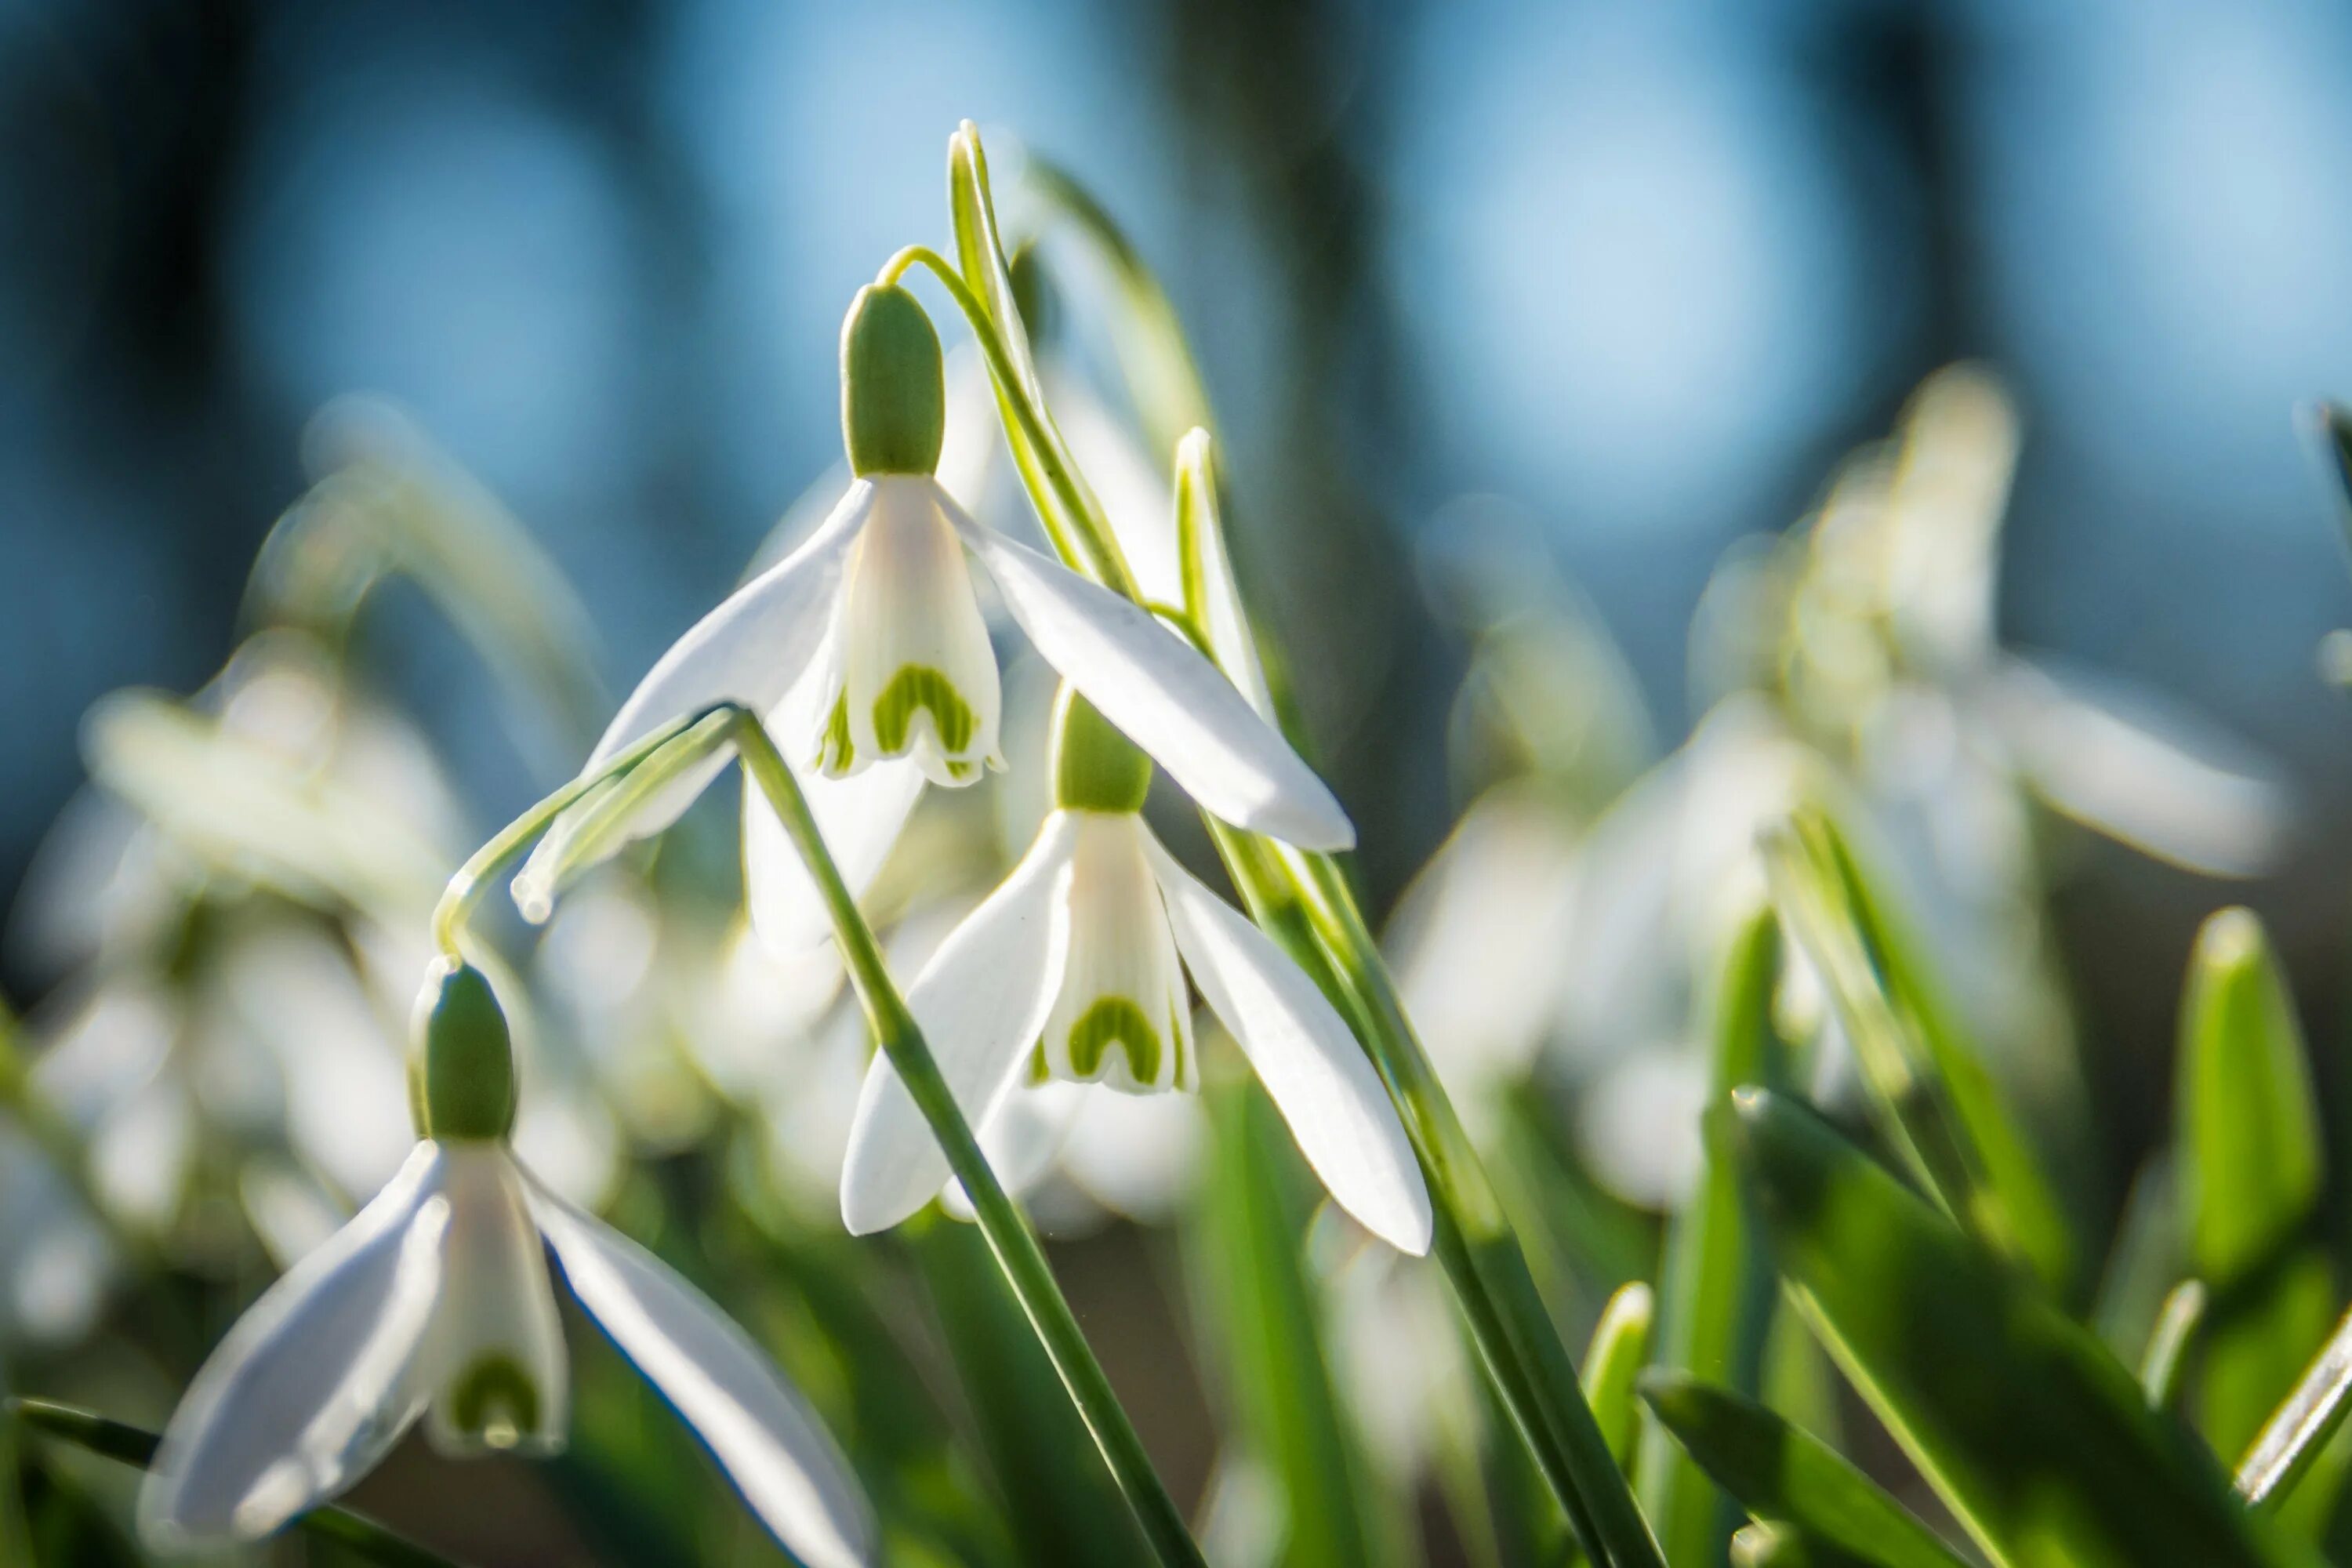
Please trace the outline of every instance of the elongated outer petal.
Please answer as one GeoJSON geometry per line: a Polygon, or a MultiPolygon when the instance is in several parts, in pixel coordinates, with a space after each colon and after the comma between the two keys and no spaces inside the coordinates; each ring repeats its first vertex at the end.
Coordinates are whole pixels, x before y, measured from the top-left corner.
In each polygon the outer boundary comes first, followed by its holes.
{"type": "Polygon", "coordinates": [[[729,699],[764,713],[776,706],[808,665],[827,629],[832,595],[838,589],[844,559],[868,513],[874,491],[870,481],[857,480],[812,536],[788,557],[731,594],[673,644],[626,700],[589,757],[587,768],[592,771],[669,721],[729,699]]]}
{"type": "Polygon", "coordinates": [[[201,1370],[165,1430],[158,1458],[140,1492],[139,1515],[143,1538],[158,1552],[179,1552],[263,1535],[347,1487],[388,1451],[421,1409],[423,1389],[408,1374],[438,1300],[448,1204],[442,1193],[443,1150],[422,1141],[392,1182],[350,1223],[274,1285],[234,1328],[201,1370]]]}
{"type": "Polygon", "coordinates": [[[639,1245],[556,1196],[525,1172],[533,1215],[582,1307],[704,1441],[756,1514],[784,1546],[812,1568],[853,1568],[871,1561],[876,1532],[871,1512],[849,1465],[814,1415],[765,1353],[709,1299],[639,1245]]]}
{"type": "MultiPolygon", "coordinates": [[[[903,758],[877,762],[852,777],[838,779],[792,766],[826,845],[853,897],[862,895],[886,860],[927,781],[916,762],[903,758]]],[[[743,846],[747,902],[751,924],[765,946],[780,957],[790,958],[823,942],[832,932],[830,918],[817,887],[772,806],[756,784],[747,782],[743,793],[743,846]]]]}
{"type": "Polygon", "coordinates": [[[1425,1254],[1432,1237],[1433,1210],[1417,1161],[1380,1078],[1349,1029],[1307,976],[1259,930],[1182,868],[1155,840],[1147,841],[1180,952],[1209,1005],[1233,1034],[1292,1130],[1304,1154],[1339,1205],[1368,1228],[1406,1253],[1425,1254]]]}
{"type": "Polygon", "coordinates": [[[1354,827],[1326,785],[1220,670],[1141,607],[976,522],[950,503],[947,512],[1040,654],[1126,735],[1153,757],[1201,805],[1228,822],[1311,849],[1340,850],[1354,844],[1354,827]]]}
{"type": "MultiPolygon", "coordinates": [[[[950,934],[908,990],[907,1002],[956,1101],[973,1126],[985,1126],[1024,1064],[1055,995],[1067,947],[1066,886],[1076,826],[1070,813],[1049,816],[1034,846],[1005,882],[950,934]]],[[[877,1054],[862,1088],[842,1175],[841,1202],[845,1224],[854,1235],[883,1230],[911,1216],[940,1191],[950,1173],[943,1152],[887,1054],[877,1054]]]]}

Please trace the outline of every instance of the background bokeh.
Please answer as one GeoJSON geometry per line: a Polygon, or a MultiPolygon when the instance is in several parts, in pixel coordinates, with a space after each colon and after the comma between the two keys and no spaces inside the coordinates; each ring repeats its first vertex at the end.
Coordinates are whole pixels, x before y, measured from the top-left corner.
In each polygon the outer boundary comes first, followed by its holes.
{"type": "MultiPolygon", "coordinates": [[[[2352,616],[2352,580],[2290,411],[2352,381],[2352,13],[2317,3],[1944,3],[1301,5],[578,5],[17,0],[0,31],[0,889],[13,886],[80,773],[75,726],[93,699],[125,683],[193,689],[226,655],[252,551],[302,484],[300,430],[324,399],[357,388],[394,396],[542,538],[594,613],[607,679],[622,686],[732,577],[779,512],[837,453],[835,340],[847,296],[898,243],[943,239],[942,145],[960,116],[1049,153],[1102,195],[1169,283],[1219,409],[1242,522],[1273,580],[1310,725],[1359,823],[1375,890],[1398,889],[1453,820],[1442,735],[1465,655],[1420,588],[1415,553],[1476,495],[1528,518],[1626,648],[1665,741],[1688,725],[1685,634],[1708,569],[1730,540],[1798,519],[1845,447],[1885,431],[1922,374],[1969,355],[2004,375],[2026,420],[2000,596],[2003,640],[2130,676],[2214,714],[2280,761],[2305,809],[2284,868],[2248,891],[2288,951],[2315,1039],[2331,1043],[2352,838],[2333,805],[2352,780],[2352,713],[2314,669],[2317,638],[2352,616]]],[[[2236,893],[2090,842],[2074,848],[2054,906],[2090,1054],[2124,1129],[2160,1113],[2179,974],[2196,918],[2236,893]]],[[[446,638],[398,637],[399,602],[383,646],[478,799],[519,807],[570,760],[517,753],[472,663],[446,638]]]]}

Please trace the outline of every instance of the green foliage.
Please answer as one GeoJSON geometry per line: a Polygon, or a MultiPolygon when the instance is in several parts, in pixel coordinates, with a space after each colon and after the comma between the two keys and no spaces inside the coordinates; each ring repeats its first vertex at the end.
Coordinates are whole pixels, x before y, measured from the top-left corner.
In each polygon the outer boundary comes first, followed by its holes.
{"type": "Polygon", "coordinates": [[[2185,1433],[2149,1409],[2131,1375],[2032,1285],[2000,1265],[1894,1177],[1796,1102],[1765,1090],[1747,1090],[1727,1110],[1743,1168],[1755,1186],[1784,1279],[1843,1371],[1986,1553],[2006,1568],[2186,1562],[2220,1565],[2308,1563],[2315,1559],[2244,1513],[2212,1460],[2185,1433]]]}

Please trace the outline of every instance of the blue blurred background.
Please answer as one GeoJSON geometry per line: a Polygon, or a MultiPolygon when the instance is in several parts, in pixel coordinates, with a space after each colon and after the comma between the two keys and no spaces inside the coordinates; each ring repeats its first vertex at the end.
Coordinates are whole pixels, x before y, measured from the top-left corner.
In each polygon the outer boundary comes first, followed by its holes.
{"type": "MultiPolygon", "coordinates": [[[[1847,446],[1883,432],[1919,376],[1957,356],[1981,356],[2007,376],[2028,422],[2000,598],[2004,638],[2138,678],[2210,711],[2284,761],[2310,811],[2300,854],[2255,900],[2275,921],[2315,1005],[2332,1005],[2352,837],[2328,816],[2352,774],[2352,713],[2314,671],[2315,642],[2352,613],[2352,584],[2291,409],[2352,386],[2352,15],[2319,3],[1946,3],[1281,5],[584,5],[14,2],[0,16],[0,863],[5,889],[80,775],[75,725],[92,699],[126,682],[193,689],[226,655],[253,548],[301,485],[299,431],[323,399],[360,388],[400,400],[542,537],[596,615],[606,677],[621,686],[731,579],[779,511],[837,455],[835,342],[847,296],[897,245],[944,239],[943,143],[960,117],[1050,153],[1099,193],[1161,271],[1196,342],[1248,521],[1281,565],[1310,715],[1365,835],[1374,884],[1392,890],[1442,836],[1453,812],[1439,739],[1462,658],[1415,585],[1414,542],[1465,493],[1498,494],[1534,519],[1627,647],[1665,737],[1687,725],[1684,637],[1707,569],[1729,540],[1798,518],[1847,446]]],[[[2229,892],[2098,847],[2060,896],[2060,924],[2095,1034],[2161,1047],[2193,919],[2229,892]]],[[[511,755],[475,668],[447,637],[384,639],[482,797],[519,805],[566,761],[511,755]]]]}

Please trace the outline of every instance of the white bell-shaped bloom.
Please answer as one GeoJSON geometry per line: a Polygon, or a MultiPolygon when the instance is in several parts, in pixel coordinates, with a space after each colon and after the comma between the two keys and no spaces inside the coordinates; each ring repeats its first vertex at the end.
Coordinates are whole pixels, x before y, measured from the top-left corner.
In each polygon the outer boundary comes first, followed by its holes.
{"type": "Polygon", "coordinates": [[[502,1139],[421,1140],[394,1180],[350,1223],[286,1275],[239,1321],[198,1374],[169,1426],[139,1500],[142,1533],[156,1551],[196,1550],[263,1536],[354,1484],[424,1415],[427,1438],[443,1452],[551,1451],[563,1443],[569,1380],[545,1244],[579,1303],[695,1430],[762,1521],[804,1563],[830,1567],[867,1562],[874,1531],[848,1465],[770,1361],[719,1309],[643,1248],[556,1196],[516,1161],[502,1139]]]}
{"type": "MultiPolygon", "coordinates": [[[[1328,1002],[1270,939],[1180,867],[1135,813],[1066,806],[1053,813],[1015,871],[950,935],[908,990],[908,1002],[950,1089],[984,1143],[1015,1164],[1027,1163],[1004,1146],[1000,1122],[1021,1110],[1015,1098],[1035,1083],[1074,1079],[1143,1092],[1190,1087],[1197,1072],[1178,960],[1244,1052],[1334,1198],[1369,1229],[1408,1253],[1426,1250],[1433,1211],[1414,1155],[1376,1072],[1328,1002]]],[[[866,1234],[902,1222],[944,1188],[950,1169],[925,1121],[887,1056],[876,1058],[862,1090],[842,1181],[843,1217],[853,1233],[866,1234]]]]}
{"type": "MultiPolygon", "coordinates": [[[[1000,683],[962,553],[984,569],[1038,652],[1202,805],[1228,822],[1314,849],[1351,846],[1354,830],[1330,791],[1223,675],[1184,640],[1136,605],[971,520],[930,475],[877,474],[854,481],[841,505],[801,548],[725,601],[672,647],[627,700],[588,761],[592,772],[669,721],[729,700],[772,718],[796,772],[856,780],[853,786],[812,789],[812,805],[854,890],[877,868],[925,782],[968,784],[995,755],[1000,683]]],[[[747,861],[755,921],[779,948],[804,945],[824,934],[822,911],[789,847],[763,807],[751,813],[747,861]]],[[[673,820],[725,763],[715,756],[639,815],[632,831],[651,834],[673,820]]]]}

